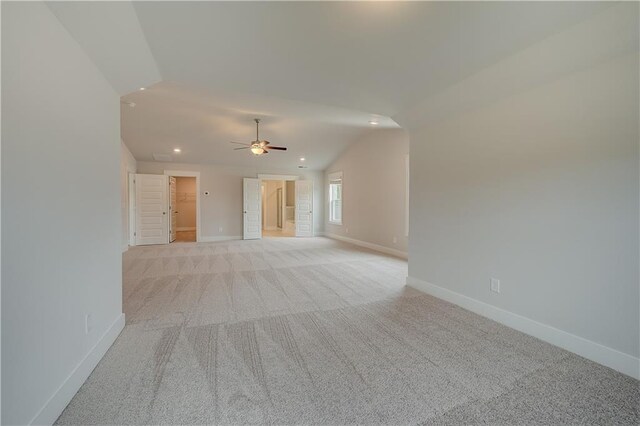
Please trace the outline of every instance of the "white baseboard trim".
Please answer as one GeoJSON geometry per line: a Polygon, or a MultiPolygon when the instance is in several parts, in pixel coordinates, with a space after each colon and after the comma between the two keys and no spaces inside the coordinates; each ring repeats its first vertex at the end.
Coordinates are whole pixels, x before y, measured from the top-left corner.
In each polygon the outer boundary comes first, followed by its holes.
{"type": "Polygon", "coordinates": [[[407,277],[407,285],[418,290],[452,303],[480,315],[574,353],[590,360],[611,368],[634,378],[640,379],[640,359],[619,351],[528,318],[477,300],[413,277],[407,277]]]}
{"type": "Polygon", "coordinates": [[[176,231],[195,231],[196,229],[196,227],[176,227],[176,231]]]}
{"type": "Polygon", "coordinates": [[[129,246],[130,245],[126,244],[122,246],[122,251],[123,253],[127,251],[128,251],[129,247],[129,246]]]}
{"type": "Polygon", "coordinates": [[[408,253],[395,249],[372,243],[360,240],[350,238],[335,234],[323,232],[325,233],[318,233],[328,238],[334,239],[356,245],[387,254],[405,259],[408,259],[408,253]]]}
{"type": "Polygon", "coordinates": [[[63,411],[94,369],[121,332],[125,325],[125,315],[123,312],[112,324],[84,358],[75,368],[34,417],[29,424],[32,425],[52,425],[63,411]]]}
{"type": "Polygon", "coordinates": [[[242,239],[242,236],[201,236],[198,241],[199,242],[215,242],[224,241],[237,240],[242,239]]]}

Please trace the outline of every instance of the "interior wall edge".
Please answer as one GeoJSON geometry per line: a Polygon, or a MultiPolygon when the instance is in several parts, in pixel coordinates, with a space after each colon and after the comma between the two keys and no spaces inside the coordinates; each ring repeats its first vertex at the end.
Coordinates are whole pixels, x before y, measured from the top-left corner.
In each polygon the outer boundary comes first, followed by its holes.
{"type": "Polygon", "coordinates": [[[406,158],[410,150],[409,133],[400,127],[392,129],[373,129],[366,132],[346,149],[333,163],[324,170],[324,196],[323,200],[324,230],[327,235],[337,235],[349,241],[362,241],[377,247],[387,247],[393,255],[408,252],[409,240],[405,230],[406,226],[407,167],[406,158]],[[341,225],[329,222],[329,182],[333,173],[340,173],[342,181],[342,218],[341,225]],[[376,211],[374,215],[370,214],[372,207],[376,211]]]}
{"type": "Polygon", "coordinates": [[[337,234],[324,232],[317,235],[322,236],[329,238],[345,242],[387,254],[404,259],[408,259],[408,252],[403,251],[372,243],[365,241],[360,240],[342,236],[337,234]]]}
{"type": "Polygon", "coordinates": [[[53,425],[57,419],[81,387],[123,330],[125,325],[125,314],[121,313],[103,335],[82,360],[78,364],[40,410],[29,423],[31,425],[53,425]]]}

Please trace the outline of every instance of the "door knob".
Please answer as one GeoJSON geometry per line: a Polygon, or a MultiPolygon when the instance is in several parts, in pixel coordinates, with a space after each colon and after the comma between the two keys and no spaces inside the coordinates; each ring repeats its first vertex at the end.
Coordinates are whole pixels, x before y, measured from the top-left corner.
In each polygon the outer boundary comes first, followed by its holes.
{"type": "Polygon", "coordinates": [[[245,214],[248,212],[246,211],[242,212],[245,214]]]}

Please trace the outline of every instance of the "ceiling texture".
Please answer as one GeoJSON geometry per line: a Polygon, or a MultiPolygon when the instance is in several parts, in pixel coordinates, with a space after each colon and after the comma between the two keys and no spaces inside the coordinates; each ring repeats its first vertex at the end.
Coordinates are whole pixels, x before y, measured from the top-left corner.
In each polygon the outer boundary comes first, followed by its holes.
{"type": "Polygon", "coordinates": [[[136,104],[135,108],[122,103],[122,138],[138,160],[153,161],[153,154],[172,154],[175,161],[246,166],[266,164],[274,168],[296,168],[302,156],[310,169],[323,170],[353,141],[373,128],[398,128],[393,118],[493,64],[568,27],[577,24],[610,5],[601,3],[551,2],[199,2],[143,1],[139,2],[50,2],[49,7],[126,102],[136,104]],[[255,158],[246,151],[235,151],[229,141],[247,142],[256,138],[254,118],[261,118],[261,138],[290,149],[255,158]],[[182,148],[181,154],[173,154],[173,148],[182,148]]]}

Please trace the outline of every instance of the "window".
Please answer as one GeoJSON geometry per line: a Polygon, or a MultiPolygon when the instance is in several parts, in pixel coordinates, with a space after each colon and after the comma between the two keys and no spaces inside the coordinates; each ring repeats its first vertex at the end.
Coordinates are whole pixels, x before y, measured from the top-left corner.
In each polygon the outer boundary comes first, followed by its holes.
{"type": "Polygon", "coordinates": [[[329,223],[342,225],[342,172],[334,173],[329,175],[329,223]]]}

